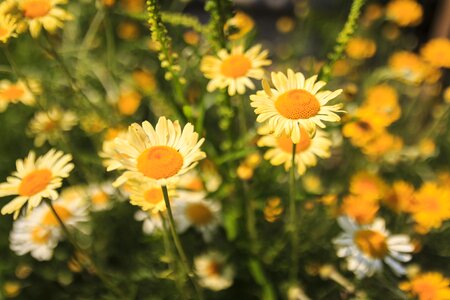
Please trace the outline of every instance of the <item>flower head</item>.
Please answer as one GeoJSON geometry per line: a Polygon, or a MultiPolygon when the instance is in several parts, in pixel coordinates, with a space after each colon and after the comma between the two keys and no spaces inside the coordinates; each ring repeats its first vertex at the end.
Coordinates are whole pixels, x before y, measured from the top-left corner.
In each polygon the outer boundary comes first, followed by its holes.
{"type": "Polygon", "coordinates": [[[271,61],[267,59],[268,51],[266,50],[261,51],[261,45],[256,45],[245,52],[243,46],[237,46],[232,48],[230,53],[224,48],[217,53],[217,57],[213,56],[205,56],[202,60],[200,67],[206,78],[211,79],[207,86],[207,90],[211,92],[217,89],[228,87],[228,94],[232,96],[236,94],[244,94],[247,88],[252,89],[256,88],[250,78],[258,79],[262,79],[264,72],[263,67],[271,64],[271,61]]]}
{"type": "Polygon", "coordinates": [[[8,80],[0,80],[0,112],[4,112],[10,103],[14,103],[21,102],[26,105],[32,105],[36,102],[32,92],[28,88],[24,82],[18,81],[14,83],[8,80]]]}
{"type": "Polygon", "coordinates": [[[289,69],[286,75],[280,72],[271,74],[272,80],[275,88],[270,88],[269,84],[264,80],[262,81],[263,89],[250,96],[251,106],[255,108],[255,113],[258,114],[257,121],[262,123],[267,121],[270,129],[274,131],[275,136],[280,136],[284,133],[290,137],[295,144],[299,143],[301,139],[301,127],[309,134],[312,135],[316,128],[316,125],[322,128],[326,127],[323,121],[336,122],[341,119],[335,112],[341,112],[342,104],[331,105],[327,105],[328,102],[342,93],[342,90],[330,91],[318,91],[327,84],[323,81],[316,82],[317,76],[313,76],[307,79],[299,72],[295,73],[289,69]]]}
{"type": "Polygon", "coordinates": [[[421,49],[420,53],[424,60],[428,62],[435,67],[439,67],[450,68],[450,40],[446,38],[435,38],[426,43],[421,49]]]}
{"type": "Polygon", "coordinates": [[[19,214],[22,207],[27,204],[27,213],[40,204],[43,198],[48,198],[52,200],[56,200],[58,196],[57,190],[62,184],[62,179],[68,177],[70,172],[75,166],[70,162],[73,157],[69,154],[64,155],[63,151],[57,151],[54,148],[44,155],[36,159],[35,153],[31,151],[24,160],[20,159],[16,161],[17,171],[7,178],[7,182],[0,184],[0,197],[12,195],[18,196],[2,208],[1,213],[6,214],[14,213],[15,220],[19,214]]]}
{"type": "Polygon", "coordinates": [[[347,44],[345,50],[348,56],[353,59],[360,60],[366,59],[371,57],[375,55],[376,50],[376,46],[375,42],[369,39],[368,39],[357,37],[350,39],[347,44]]]}
{"type": "Polygon", "coordinates": [[[0,13],[0,43],[7,43],[10,38],[18,36],[17,35],[16,30],[17,28],[16,19],[10,15],[4,15],[0,13]]]}
{"type": "Polygon", "coordinates": [[[411,26],[419,25],[422,19],[423,11],[422,7],[419,3],[414,0],[393,0],[388,3],[386,10],[386,15],[387,19],[391,20],[401,27],[411,26]]]}
{"type": "Polygon", "coordinates": [[[218,252],[212,251],[208,253],[194,258],[194,263],[195,271],[199,279],[199,283],[204,287],[212,290],[217,291],[223,290],[229,288],[233,284],[234,272],[233,267],[227,264],[225,256],[218,252]]]}
{"type": "Polygon", "coordinates": [[[415,299],[422,300],[443,300],[450,299],[450,280],[439,273],[435,272],[429,272],[425,273],[420,273],[411,278],[410,281],[400,283],[400,289],[406,292],[415,299]]]}
{"type": "Polygon", "coordinates": [[[229,19],[225,25],[224,30],[228,33],[227,36],[229,40],[236,40],[240,39],[249,33],[254,27],[254,22],[252,18],[248,15],[241,11],[237,11],[233,17],[229,19]]]}

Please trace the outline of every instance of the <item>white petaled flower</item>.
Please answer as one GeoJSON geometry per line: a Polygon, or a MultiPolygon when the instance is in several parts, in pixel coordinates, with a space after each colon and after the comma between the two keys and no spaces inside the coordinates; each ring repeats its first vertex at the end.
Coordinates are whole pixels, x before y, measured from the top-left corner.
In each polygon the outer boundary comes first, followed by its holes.
{"type": "Polygon", "coordinates": [[[2,214],[9,214],[14,213],[15,220],[19,214],[22,207],[27,203],[27,213],[40,204],[44,197],[55,201],[58,197],[58,192],[55,190],[61,187],[63,178],[68,177],[70,172],[75,166],[70,162],[73,157],[69,154],[64,155],[62,151],[52,149],[44,155],[36,159],[35,153],[32,150],[24,160],[20,159],[16,161],[16,165],[17,171],[13,172],[12,175],[7,178],[7,182],[0,184],[0,197],[12,195],[18,195],[14,199],[3,207],[1,211],[2,214]]]}
{"type": "Polygon", "coordinates": [[[48,32],[53,33],[59,28],[63,27],[65,21],[71,20],[73,16],[57,5],[66,4],[69,0],[17,0],[19,5],[19,10],[23,16],[23,20],[27,23],[31,36],[34,38],[38,37],[41,31],[42,27],[48,32]]]}
{"type": "MultiPolygon", "coordinates": [[[[144,211],[150,211],[154,214],[165,211],[166,207],[162,190],[160,184],[159,186],[156,182],[148,181],[132,180],[129,181],[127,185],[129,189],[130,195],[130,204],[138,206],[144,211]]],[[[173,190],[169,185],[168,190],[170,200],[174,194],[173,190]]]]}
{"type": "MultiPolygon", "coordinates": [[[[115,138],[115,151],[119,157],[118,159],[119,165],[123,166],[124,172],[113,184],[115,186],[120,186],[128,180],[138,178],[139,180],[155,182],[159,185],[169,185],[177,181],[179,176],[184,174],[197,165],[198,161],[206,157],[206,155],[200,148],[204,141],[203,138],[199,140],[198,134],[194,132],[194,126],[189,123],[182,129],[178,121],[173,122],[162,116],[154,128],[148,121],[144,121],[141,126],[135,123],[130,126],[127,138],[115,138]]],[[[109,167],[108,171],[113,170],[113,167],[109,167]]]]}
{"type": "Polygon", "coordinates": [[[92,211],[101,211],[106,210],[111,208],[113,204],[113,197],[116,191],[111,182],[106,182],[99,184],[93,184],[87,187],[87,191],[86,192],[90,201],[92,211]]]}
{"type": "Polygon", "coordinates": [[[217,291],[223,290],[229,288],[233,284],[235,271],[233,267],[226,262],[226,257],[222,254],[218,252],[212,251],[208,253],[194,258],[194,264],[195,272],[199,279],[199,284],[204,287],[212,290],[217,291]]]}
{"type": "Polygon", "coordinates": [[[46,141],[53,142],[60,138],[61,134],[65,131],[69,131],[77,124],[78,120],[77,116],[73,112],[60,110],[62,109],[55,107],[47,111],[43,111],[37,112],[33,118],[30,122],[29,127],[29,133],[35,137],[34,143],[38,147],[42,146],[46,141]]]}
{"type": "MultiPolygon", "coordinates": [[[[8,80],[0,80],[0,112],[4,112],[10,103],[16,103],[21,102],[26,105],[32,105],[36,102],[32,92],[27,88],[26,84],[22,81],[18,81],[14,83],[8,80]]],[[[34,87],[38,89],[37,83],[30,82],[34,87]]]]}
{"type": "MultiPolygon", "coordinates": [[[[298,174],[303,175],[307,168],[315,166],[317,163],[317,157],[322,158],[327,158],[331,156],[330,148],[332,144],[327,133],[321,130],[317,130],[313,138],[311,138],[304,128],[300,128],[301,134],[300,140],[296,145],[295,162],[298,174]]],[[[292,163],[292,157],[293,143],[290,137],[284,134],[278,137],[271,133],[267,126],[264,126],[258,129],[259,134],[264,135],[258,140],[257,145],[260,147],[271,147],[264,155],[264,158],[270,161],[271,164],[276,166],[284,164],[285,169],[290,170],[292,163]]]]}
{"type": "Polygon", "coordinates": [[[42,224],[42,216],[46,207],[42,206],[31,212],[28,216],[23,216],[13,223],[13,227],[10,236],[10,248],[18,255],[24,255],[28,253],[37,260],[42,261],[50,260],[52,258],[54,249],[57,245],[61,237],[61,231],[55,230],[42,224]]]}
{"type": "Polygon", "coordinates": [[[144,234],[149,235],[153,234],[155,231],[160,230],[164,227],[163,226],[162,220],[159,213],[155,214],[149,212],[145,212],[140,210],[136,212],[134,216],[135,220],[139,221],[143,221],[143,230],[144,234]]]}
{"type": "Polygon", "coordinates": [[[401,263],[410,261],[412,257],[410,253],[414,252],[414,246],[411,244],[410,239],[407,235],[392,235],[386,230],[384,219],[376,218],[372,224],[359,226],[358,224],[348,217],[339,217],[338,222],[340,226],[344,231],[333,242],[337,248],[337,255],[340,257],[346,257],[349,270],[355,273],[358,278],[362,278],[367,276],[371,276],[376,272],[383,270],[383,262],[385,262],[393,271],[398,276],[405,274],[405,270],[401,263]]]}
{"type": "Polygon", "coordinates": [[[304,128],[312,136],[317,126],[322,128],[326,127],[323,121],[334,122],[338,122],[341,118],[335,113],[340,112],[343,104],[327,105],[329,101],[337,97],[342,93],[341,89],[332,92],[327,90],[318,92],[327,84],[323,81],[317,81],[317,75],[311,77],[306,80],[303,74],[299,72],[295,73],[289,69],[286,75],[280,72],[276,73],[271,73],[272,82],[275,88],[271,88],[266,80],[262,80],[263,89],[250,96],[251,104],[257,115],[257,121],[261,123],[267,122],[277,137],[284,133],[288,135],[294,143],[299,143],[301,134],[300,128],[304,128]]]}
{"type": "Polygon", "coordinates": [[[217,53],[217,57],[213,56],[206,56],[202,59],[200,68],[206,78],[211,79],[207,86],[207,90],[211,92],[217,89],[228,87],[228,93],[231,97],[237,93],[244,94],[247,88],[254,90],[256,88],[250,78],[261,80],[264,74],[263,66],[271,65],[271,61],[267,59],[268,51],[266,50],[261,51],[261,45],[256,45],[244,52],[244,46],[234,46],[229,53],[226,49],[222,49],[217,53]]]}
{"type": "Polygon", "coordinates": [[[186,190],[196,192],[204,191],[205,187],[202,179],[199,175],[199,174],[196,170],[192,170],[181,176],[179,181],[177,184],[177,188],[186,190]]]}
{"type": "Polygon", "coordinates": [[[202,234],[205,241],[210,242],[214,233],[221,222],[220,213],[221,208],[220,203],[205,199],[205,193],[201,192],[179,192],[173,201],[173,213],[176,223],[178,232],[182,233],[192,226],[202,234]]]}
{"type": "Polygon", "coordinates": [[[116,137],[109,139],[105,138],[102,145],[102,151],[98,154],[103,160],[102,162],[104,167],[105,167],[109,170],[122,170],[124,167],[120,161],[121,155],[120,153],[116,152],[115,147],[115,138],[117,137],[123,139],[127,139],[128,131],[124,130],[119,132],[118,132],[116,137]]]}

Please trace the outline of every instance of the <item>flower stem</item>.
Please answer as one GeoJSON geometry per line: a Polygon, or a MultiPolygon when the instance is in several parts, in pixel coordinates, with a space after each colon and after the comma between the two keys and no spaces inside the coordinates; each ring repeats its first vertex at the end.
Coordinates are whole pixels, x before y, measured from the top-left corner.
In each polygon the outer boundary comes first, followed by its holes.
{"type": "Polygon", "coordinates": [[[172,236],[176,249],[181,260],[181,264],[186,274],[192,283],[194,287],[197,297],[199,300],[203,299],[202,291],[196,280],[194,272],[193,272],[188,260],[181,242],[176,231],[174,218],[173,217],[171,206],[168,193],[167,186],[161,186],[167,211],[169,221],[169,225],[172,236]]]}
{"type": "Polygon", "coordinates": [[[297,278],[298,270],[298,242],[297,217],[297,213],[295,201],[296,196],[295,179],[295,160],[296,148],[297,144],[293,143],[292,150],[292,155],[290,172],[289,185],[289,210],[288,231],[291,236],[292,249],[291,256],[292,264],[290,268],[290,279],[291,283],[295,283],[297,278]]]}

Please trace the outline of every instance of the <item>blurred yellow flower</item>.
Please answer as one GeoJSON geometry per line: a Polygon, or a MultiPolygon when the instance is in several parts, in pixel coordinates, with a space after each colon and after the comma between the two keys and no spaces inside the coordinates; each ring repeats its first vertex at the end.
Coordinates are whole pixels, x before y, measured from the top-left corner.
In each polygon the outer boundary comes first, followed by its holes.
{"type": "Polygon", "coordinates": [[[428,232],[432,229],[436,229],[441,227],[442,223],[450,218],[450,188],[447,186],[439,186],[433,182],[425,182],[422,186],[415,194],[415,200],[412,209],[412,216],[417,225],[416,230],[420,233],[424,234],[428,232]]]}
{"type": "Polygon", "coordinates": [[[134,114],[140,106],[142,98],[142,95],[136,91],[127,89],[123,90],[123,92],[122,90],[117,103],[117,107],[120,114],[126,116],[130,116],[134,114]]]}
{"type": "Polygon", "coordinates": [[[278,220],[282,214],[284,210],[281,198],[277,197],[272,197],[268,199],[267,199],[264,210],[264,217],[266,221],[272,223],[278,220]]]}
{"type": "MultiPolygon", "coordinates": [[[[343,127],[342,132],[344,136],[350,139],[352,144],[358,147],[361,147],[365,145],[371,140],[378,134],[383,131],[385,127],[376,122],[376,118],[365,118],[363,117],[346,123],[343,127]]],[[[363,114],[357,113],[361,116],[363,114]]],[[[363,112],[364,114],[369,112],[363,112]]]]}
{"type": "Polygon", "coordinates": [[[346,46],[345,50],[348,56],[353,59],[357,60],[361,60],[369,58],[375,55],[376,49],[376,45],[374,41],[370,39],[362,38],[358,37],[354,37],[349,40],[346,46]]]}
{"type": "Polygon", "coordinates": [[[195,46],[196,44],[197,46],[199,42],[201,37],[200,36],[198,33],[192,30],[188,30],[190,31],[186,31],[183,35],[183,39],[187,44],[195,46]]]}
{"type": "Polygon", "coordinates": [[[21,282],[11,281],[7,281],[3,284],[3,288],[4,294],[7,298],[13,298],[17,297],[20,293],[22,286],[20,283],[21,282]]]}
{"type": "Polygon", "coordinates": [[[132,77],[137,86],[144,92],[146,93],[150,93],[155,91],[157,87],[157,83],[155,77],[153,73],[145,69],[138,69],[133,72],[132,77]]]}
{"type": "Polygon", "coordinates": [[[420,83],[424,81],[431,83],[436,82],[440,77],[440,71],[424,62],[421,57],[414,53],[406,51],[400,51],[393,54],[389,59],[389,66],[395,76],[398,76],[399,78],[411,83],[420,83]]]}
{"type": "Polygon", "coordinates": [[[2,208],[1,212],[3,215],[14,213],[14,219],[17,218],[22,207],[27,203],[27,213],[40,204],[43,198],[48,198],[52,200],[56,200],[58,196],[56,189],[62,186],[62,179],[68,177],[70,172],[75,166],[70,162],[73,157],[69,154],[64,155],[63,151],[57,151],[53,149],[37,159],[35,153],[31,151],[24,160],[20,159],[16,161],[17,171],[11,176],[7,178],[7,182],[0,184],[0,197],[12,195],[18,195],[14,199],[2,208]]]}
{"type": "Polygon", "coordinates": [[[439,273],[435,272],[429,272],[425,273],[421,273],[417,274],[412,278],[408,281],[400,283],[399,287],[402,291],[406,292],[415,299],[422,300],[445,300],[450,299],[450,280],[439,273]]]}
{"type": "Polygon", "coordinates": [[[373,22],[381,18],[383,15],[384,10],[382,5],[378,3],[370,3],[366,5],[362,18],[362,20],[366,25],[370,25],[373,22]]]}
{"type": "Polygon", "coordinates": [[[207,86],[207,90],[211,92],[217,89],[222,89],[228,86],[228,93],[231,97],[236,94],[244,94],[247,88],[252,89],[256,88],[250,78],[258,79],[262,79],[264,72],[263,67],[271,64],[271,61],[267,59],[268,54],[268,50],[261,50],[261,45],[256,45],[244,52],[244,46],[239,46],[233,47],[229,53],[226,49],[221,49],[216,56],[206,56],[202,59],[200,68],[206,78],[211,79],[207,86]]]}
{"type": "Polygon", "coordinates": [[[20,102],[26,105],[33,105],[35,102],[35,98],[33,94],[26,85],[23,81],[18,81],[14,83],[8,80],[0,80],[0,112],[5,111],[10,103],[15,103],[20,102]]]}
{"type": "Polygon", "coordinates": [[[370,88],[367,93],[367,96],[360,110],[369,110],[368,115],[376,116],[382,122],[384,126],[388,126],[400,118],[401,112],[401,108],[398,102],[398,96],[396,90],[392,87],[386,84],[381,84],[370,88]]]}
{"type": "Polygon", "coordinates": [[[0,43],[7,43],[10,38],[15,37],[17,36],[16,31],[17,26],[16,21],[16,19],[10,15],[6,15],[0,14],[0,43]]]}
{"type": "Polygon", "coordinates": [[[61,4],[66,4],[69,0],[17,0],[19,5],[19,10],[23,16],[23,20],[27,23],[31,35],[34,39],[38,37],[42,28],[51,33],[55,33],[58,28],[62,28],[64,22],[72,19],[73,16],[58,6],[61,4]]]}
{"type": "Polygon", "coordinates": [[[353,195],[363,196],[370,199],[379,200],[384,197],[385,193],[386,193],[387,189],[386,183],[377,175],[366,171],[361,171],[351,176],[349,190],[353,195]]]}
{"type": "Polygon", "coordinates": [[[387,195],[381,199],[389,208],[398,213],[411,212],[415,199],[414,195],[415,191],[414,186],[407,182],[403,181],[395,181],[389,191],[385,194],[387,195]]]}
{"type": "Polygon", "coordinates": [[[262,83],[263,89],[250,96],[251,105],[258,116],[256,122],[263,123],[267,121],[269,129],[274,132],[275,136],[279,137],[285,134],[296,144],[300,142],[302,129],[310,135],[313,134],[317,126],[325,128],[323,121],[332,122],[339,122],[341,117],[336,114],[341,111],[343,104],[327,105],[329,101],[337,97],[342,93],[342,89],[331,91],[327,90],[318,92],[327,84],[323,81],[317,81],[317,75],[310,77],[307,80],[301,72],[294,73],[291,69],[287,69],[287,76],[281,72],[275,73],[271,73],[272,82],[275,88],[271,88],[268,82],[263,79],[262,83]]]}
{"type": "Polygon", "coordinates": [[[276,27],[278,31],[282,33],[286,33],[290,32],[294,29],[295,25],[295,21],[292,17],[286,16],[281,16],[276,22],[276,27]]]}
{"type": "Polygon", "coordinates": [[[379,209],[379,205],[377,201],[370,197],[365,197],[363,193],[362,195],[349,195],[344,198],[340,208],[340,213],[348,216],[355,220],[359,224],[370,224],[375,218],[379,209]]]}
{"type": "Polygon", "coordinates": [[[372,139],[365,145],[363,146],[362,151],[368,156],[374,159],[377,159],[389,153],[393,153],[397,152],[403,148],[403,141],[400,136],[396,136],[389,133],[385,131],[377,135],[372,139]]]}
{"type": "Polygon", "coordinates": [[[140,33],[139,26],[135,22],[129,21],[124,21],[120,22],[117,28],[117,33],[120,38],[124,40],[133,40],[139,37],[140,33]]]}
{"type": "Polygon", "coordinates": [[[332,72],[333,76],[339,77],[347,75],[350,72],[351,68],[349,61],[345,59],[341,59],[336,61],[332,68],[332,72]]]}
{"type": "Polygon", "coordinates": [[[238,167],[236,171],[238,177],[243,180],[248,180],[252,178],[254,173],[254,169],[249,166],[245,163],[241,163],[238,167]]]}
{"type": "Polygon", "coordinates": [[[120,3],[122,7],[126,12],[133,13],[140,13],[145,11],[145,0],[121,0],[120,3]]]}
{"type": "Polygon", "coordinates": [[[421,48],[420,52],[425,61],[429,62],[432,66],[439,67],[450,68],[450,40],[447,38],[436,38],[429,41],[421,48]]]}
{"type": "Polygon", "coordinates": [[[254,22],[252,18],[248,15],[241,11],[237,11],[234,16],[227,21],[225,25],[224,29],[228,36],[228,39],[233,41],[240,39],[249,33],[254,27],[254,22]]]}
{"type": "Polygon", "coordinates": [[[417,25],[421,22],[423,13],[422,7],[419,3],[414,0],[393,0],[388,3],[386,10],[386,18],[394,22],[400,26],[404,27],[417,25]]]}

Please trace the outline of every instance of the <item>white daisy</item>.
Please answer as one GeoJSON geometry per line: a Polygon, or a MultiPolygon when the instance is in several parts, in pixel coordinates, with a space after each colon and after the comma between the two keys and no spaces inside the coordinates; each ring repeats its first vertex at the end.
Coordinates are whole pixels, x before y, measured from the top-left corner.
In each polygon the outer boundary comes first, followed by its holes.
{"type": "Polygon", "coordinates": [[[286,75],[280,72],[276,73],[271,73],[272,82],[276,88],[270,88],[268,82],[263,79],[262,83],[263,89],[250,96],[251,106],[255,108],[255,113],[258,114],[257,121],[262,123],[267,121],[269,126],[274,132],[277,137],[284,133],[291,137],[294,143],[299,143],[301,133],[300,128],[302,127],[311,135],[315,132],[316,125],[322,128],[326,127],[323,121],[336,122],[341,119],[336,113],[341,112],[342,104],[330,105],[326,105],[329,101],[335,98],[342,93],[342,89],[332,92],[327,90],[319,92],[327,83],[323,81],[317,81],[316,75],[306,79],[303,74],[299,72],[295,73],[289,69],[286,75]]]}
{"type": "Polygon", "coordinates": [[[147,121],[143,122],[141,126],[135,123],[131,125],[126,138],[116,138],[114,150],[119,155],[118,163],[108,168],[109,171],[114,169],[115,166],[122,166],[125,170],[121,176],[112,184],[115,186],[119,186],[130,179],[137,178],[143,180],[155,182],[160,185],[167,185],[177,181],[179,176],[184,174],[191,169],[195,167],[198,161],[206,157],[206,154],[199,149],[205,139],[198,139],[198,134],[194,132],[194,126],[189,123],[182,129],[178,121],[173,122],[161,116],[155,128],[147,121]]]}
{"type": "Polygon", "coordinates": [[[411,243],[408,235],[392,235],[386,230],[384,219],[376,218],[372,224],[359,226],[358,224],[348,217],[340,217],[336,220],[344,231],[333,242],[337,248],[337,255],[340,257],[346,257],[349,270],[355,273],[358,278],[362,278],[367,276],[371,276],[376,272],[380,272],[383,267],[383,261],[390,266],[393,271],[396,275],[401,275],[405,274],[405,270],[400,262],[407,262],[411,260],[414,247],[411,243]]]}
{"type": "Polygon", "coordinates": [[[211,241],[213,234],[221,222],[220,215],[221,206],[218,202],[214,202],[210,200],[205,199],[205,193],[201,192],[179,192],[173,201],[173,212],[177,227],[178,232],[183,233],[191,226],[202,233],[204,240],[208,242],[211,241]]]}
{"type": "Polygon", "coordinates": [[[159,213],[155,214],[149,212],[145,212],[140,210],[136,212],[134,216],[135,220],[139,221],[143,221],[143,230],[144,234],[149,235],[153,234],[155,231],[163,229],[163,225],[162,220],[159,213]]]}
{"type": "Polygon", "coordinates": [[[100,184],[93,184],[87,187],[87,191],[86,192],[91,203],[91,211],[100,211],[107,210],[111,208],[113,204],[113,197],[116,191],[111,182],[105,182],[100,184]]]}
{"type": "Polygon", "coordinates": [[[263,66],[271,65],[271,61],[267,59],[268,54],[267,50],[261,51],[261,45],[256,45],[244,52],[244,46],[237,46],[232,48],[230,54],[226,49],[222,49],[217,53],[217,57],[213,56],[206,56],[202,59],[200,68],[206,78],[211,79],[207,86],[207,90],[211,92],[217,89],[228,87],[228,93],[231,97],[237,93],[244,95],[246,88],[252,89],[256,88],[250,78],[261,80],[264,74],[263,66]]]}
{"type": "Polygon", "coordinates": [[[51,149],[48,153],[36,159],[35,153],[32,150],[24,160],[20,159],[16,161],[16,165],[17,171],[7,178],[7,182],[0,184],[0,197],[12,195],[19,195],[1,209],[1,214],[8,214],[14,213],[15,220],[19,214],[22,207],[27,203],[27,213],[40,204],[43,198],[47,198],[54,200],[58,198],[58,194],[56,190],[61,187],[63,178],[68,177],[70,172],[75,166],[70,162],[73,157],[69,154],[64,155],[63,151],[58,151],[51,149]]]}
{"type": "Polygon", "coordinates": [[[199,284],[204,287],[212,290],[217,291],[223,290],[229,288],[233,283],[235,273],[233,267],[226,263],[226,257],[220,253],[213,251],[208,253],[194,258],[194,265],[195,271],[199,279],[199,284]]]}

